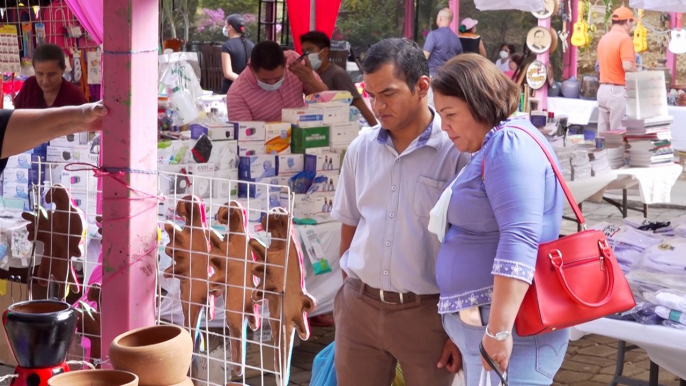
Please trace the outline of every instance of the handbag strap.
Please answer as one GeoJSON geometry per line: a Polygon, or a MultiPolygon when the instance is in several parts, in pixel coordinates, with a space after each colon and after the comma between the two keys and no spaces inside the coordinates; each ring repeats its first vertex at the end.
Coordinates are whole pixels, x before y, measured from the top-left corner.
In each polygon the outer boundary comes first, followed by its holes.
{"type": "Polygon", "coordinates": [[[496,365],[484,348],[482,343],[480,341],[479,346],[480,353],[482,357],[488,364],[500,379],[501,381],[501,386],[508,386],[508,382],[506,377],[506,373],[504,374],[501,372],[498,365],[496,365]]]}
{"type": "Polygon", "coordinates": [[[611,251],[606,247],[604,248],[599,241],[599,245],[601,252],[600,269],[605,271],[608,280],[603,299],[594,303],[586,302],[573,292],[568,283],[563,270],[564,264],[561,257],[555,258],[551,258],[553,268],[557,275],[559,280],[563,284],[562,286],[567,294],[578,303],[590,308],[597,308],[606,305],[610,300],[612,296],[614,288],[614,268],[612,263],[609,259],[611,258],[611,251]]]}
{"type": "MultiPolygon", "coordinates": [[[[579,207],[560,172],[552,156],[540,139],[530,132],[529,131],[517,126],[507,126],[509,127],[518,129],[529,135],[539,146],[543,151],[550,164],[559,183],[563,190],[569,204],[573,211],[578,222],[584,231],[586,227],[585,219],[579,207]]],[[[485,157],[482,163],[482,178],[485,178],[485,157]]]]}

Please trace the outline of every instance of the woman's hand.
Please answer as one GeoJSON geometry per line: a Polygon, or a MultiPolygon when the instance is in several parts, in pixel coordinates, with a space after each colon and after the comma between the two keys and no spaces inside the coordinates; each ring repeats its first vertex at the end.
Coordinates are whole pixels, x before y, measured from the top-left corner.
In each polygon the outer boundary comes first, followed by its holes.
{"type": "MultiPolygon", "coordinates": [[[[484,334],[482,342],[484,348],[495,365],[499,366],[499,370],[503,373],[507,370],[513,347],[513,338],[511,334],[506,340],[498,341],[484,334]]],[[[488,371],[492,370],[491,366],[486,362],[484,358],[481,358],[483,367],[488,371]]],[[[492,335],[494,332],[489,330],[492,335]]]]}

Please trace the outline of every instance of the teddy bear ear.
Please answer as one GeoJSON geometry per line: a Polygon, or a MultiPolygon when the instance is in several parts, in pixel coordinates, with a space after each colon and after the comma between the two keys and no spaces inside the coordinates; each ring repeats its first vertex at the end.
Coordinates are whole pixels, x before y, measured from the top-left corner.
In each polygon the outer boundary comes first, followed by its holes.
{"type": "Polygon", "coordinates": [[[221,224],[228,225],[229,215],[228,203],[225,204],[225,206],[220,207],[217,213],[217,221],[221,224]]]}
{"type": "Polygon", "coordinates": [[[262,262],[266,261],[266,249],[264,245],[259,241],[256,239],[250,239],[249,244],[250,248],[253,252],[254,253],[257,260],[258,261],[262,261],[262,262]]]}

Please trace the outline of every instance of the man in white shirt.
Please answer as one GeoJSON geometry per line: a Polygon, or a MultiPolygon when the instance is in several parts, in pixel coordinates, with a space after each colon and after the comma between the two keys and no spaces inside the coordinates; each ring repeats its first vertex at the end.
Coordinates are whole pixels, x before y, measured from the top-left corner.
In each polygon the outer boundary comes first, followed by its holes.
{"type": "Polygon", "coordinates": [[[396,363],[400,363],[407,386],[448,386],[452,384],[455,372],[461,368],[461,355],[444,331],[441,320],[437,313],[438,291],[435,272],[435,262],[440,245],[437,238],[427,230],[430,212],[445,186],[470,159],[469,154],[460,154],[441,128],[440,118],[434,110],[428,107],[426,98],[429,87],[429,71],[426,58],[416,43],[403,39],[385,39],[369,48],[363,64],[365,87],[372,100],[372,109],[381,124],[359,136],[349,147],[344,160],[331,216],[343,223],[341,234],[341,266],[347,276],[335,299],[334,316],[336,327],[335,364],[339,386],[390,385],[393,381],[396,363]]]}

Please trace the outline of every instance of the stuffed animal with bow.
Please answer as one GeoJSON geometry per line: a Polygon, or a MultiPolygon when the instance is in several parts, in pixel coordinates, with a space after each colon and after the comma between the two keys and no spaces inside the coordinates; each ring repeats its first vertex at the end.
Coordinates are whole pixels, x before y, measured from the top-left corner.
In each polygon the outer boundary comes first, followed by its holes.
{"type": "MultiPolygon", "coordinates": [[[[35,274],[37,282],[41,287],[47,287],[50,283],[57,288],[57,293],[47,295],[63,299],[67,296],[66,288],[72,289],[74,293],[80,292],[80,285],[71,262],[71,257],[82,257],[82,245],[85,240],[86,226],[81,212],[73,203],[69,192],[66,187],[56,184],[49,189],[45,196],[46,203],[54,204],[54,209],[48,210],[41,207],[37,213],[26,212],[22,213],[22,218],[30,222],[26,226],[28,233],[28,239],[42,242],[44,246],[43,256],[35,274]]],[[[36,289],[41,293],[40,289],[36,289]]]]}
{"type": "Polygon", "coordinates": [[[205,217],[204,205],[199,197],[189,195],[182,198],[178,203],[176,209],[177,215],[184,218],[186,223],[184,229],[170,223],[165,224],[165,229],[169,236],[170,240],[164,252],[173,259],[173,264],[164,271],[164,277],[168,278],[177,277],[180,281],[180,297],[182,304],[185,326],[191,330],[194,336],[200,313],[207,303],[208,297],[208,279],[210,243],[210,234],[205,217]]]}
{"type": "Polygon", "coordinates": [[[90,358],[96,368],[100,368],[101,350],[101,306],[100,297],[101,289],[99,284],[95,284],[89,288],[87,298],[88,301],[96,304],[97,309],[93,309],[86,303],[79,305],[80,311],[77,315],[77,324],[76,328],[77,332],[83,334],[90,342],[90,358]]]}
{"type": "Polygon", "coordinates": [[[307,313],[315,309],[316,301],[306,291],[303,273],[302,256],[296,244],[296,238],[291,236],[289,243],[289,233],[293,226],[288,214],[283,208],[277,208],[263,217],[262,222],[263,229],[271,235],[271,242],[269,247],[265,247],[261,242],[255,239],[250,239],[250,245],[256,257],[256,262],[252,263],[252,273],[259,278],[260,282],[253,294],[253,300],[258,301],[265,298],[269,301],[270,323],[276,347],[275,354],[275,362],[278,372],[284,377],[276,382],[282,385],[287,385],[289,380],[289,372],[294,334],[296,331],[302,340],[307,340],[310,334],[307,313]]]}
{"type": "Polygon", "coordinates": [[[217,222],[227,225],[228,232],[223,238],[214,232],[210,233],[212,248],[210,263],[215,272],[210,278],[210,291],[214,291],[216,294],[223,293],[225,301],[226,317],[225,319],[232,339],[231,343],[232,357],[236,363],[233,367],[234,373],[239,376],[243,374],[243,365],[245,361],[243,349],[243,343],[246,338],[245,319],[254,332],[260,327],[259,308],[252,300],[251,295],[254,284],[249,262],[253,261],[248,245],[247,230],[245,224],[245,212],[238,202],[233,201],[221,207],[217,214],[217,222]]]}

